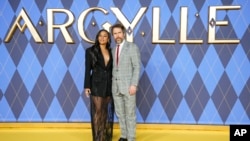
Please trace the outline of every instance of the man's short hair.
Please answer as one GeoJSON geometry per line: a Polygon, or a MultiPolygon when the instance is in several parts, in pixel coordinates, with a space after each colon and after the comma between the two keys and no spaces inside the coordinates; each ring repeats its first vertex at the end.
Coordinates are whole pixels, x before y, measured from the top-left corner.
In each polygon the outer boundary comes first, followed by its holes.
{"type": "Polygon", "coordinates": [[[124,34],[126,31],[126,30],[124,26],[120,23],[116,23],[118,24],[114,24],[111,28],[111,33],[113,36],[113,29],[116,28],[121,28],[124,34]]]}

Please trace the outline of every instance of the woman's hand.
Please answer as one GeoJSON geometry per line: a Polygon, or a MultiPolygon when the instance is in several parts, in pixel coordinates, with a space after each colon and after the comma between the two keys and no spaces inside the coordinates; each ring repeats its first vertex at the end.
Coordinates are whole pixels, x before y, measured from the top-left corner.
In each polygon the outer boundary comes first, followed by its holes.
{"type": "Polygon", "coordinates": [[[84,89],[86,97],[89,97],[90,93],[91,95],[91,90],[89,88],[85,88],[85,91],[84,89]]]}

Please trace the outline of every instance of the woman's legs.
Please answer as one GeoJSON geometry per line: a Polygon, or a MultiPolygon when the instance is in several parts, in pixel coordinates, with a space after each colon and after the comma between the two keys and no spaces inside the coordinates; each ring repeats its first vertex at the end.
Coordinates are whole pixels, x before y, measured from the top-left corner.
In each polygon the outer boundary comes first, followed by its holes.
{"type": "Polygon", "coordinates": [[[92,96],[92,112],[91,110],[92,114],[92,123],[94,135],[94,140],[97,141],[107,141],[107,136],[106,138],[107,130],[106,123],[108,122],[107,117],[108,119],[108,106],[111,99],[110,97],[105,98],[96,96],[92,96]]]}

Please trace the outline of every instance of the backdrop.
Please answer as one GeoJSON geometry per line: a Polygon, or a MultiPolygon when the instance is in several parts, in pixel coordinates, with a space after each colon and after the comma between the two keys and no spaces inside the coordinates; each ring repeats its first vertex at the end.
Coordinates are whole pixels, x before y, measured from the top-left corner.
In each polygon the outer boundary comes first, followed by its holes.
{"type": "Polygon", "coordinates": [[[135,42],[140,48],[142,63],[139,90],[137,94],[137,123],[157,123],[198,124],[250,124],[250,15],[250,0],[195,0],[191,1],[183,0],[107,0],[103,1],[91,0],[33,0],[0,0],[0,122],[90,122],[89,107],[89,99],[84,96],[83,89],[85,54],[86,48],[90,47],[91,43],[99,29],[106,28],[115,23],[120,22],[126,25],[128,40],[135,42]],[[218,38],[224,42],[217,43],[218,38]],[[233,41],[233,43],[226,42],[233,41]]]}

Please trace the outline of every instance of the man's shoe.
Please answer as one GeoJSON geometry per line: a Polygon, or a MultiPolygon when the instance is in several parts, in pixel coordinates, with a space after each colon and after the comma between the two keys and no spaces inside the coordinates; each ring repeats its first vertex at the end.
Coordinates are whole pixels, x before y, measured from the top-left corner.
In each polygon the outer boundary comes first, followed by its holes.
{"type": "Polygon", "coordinates": [[[125,138],[121,138],[117,141],[127,141],[127,139],[125,138]]]}

